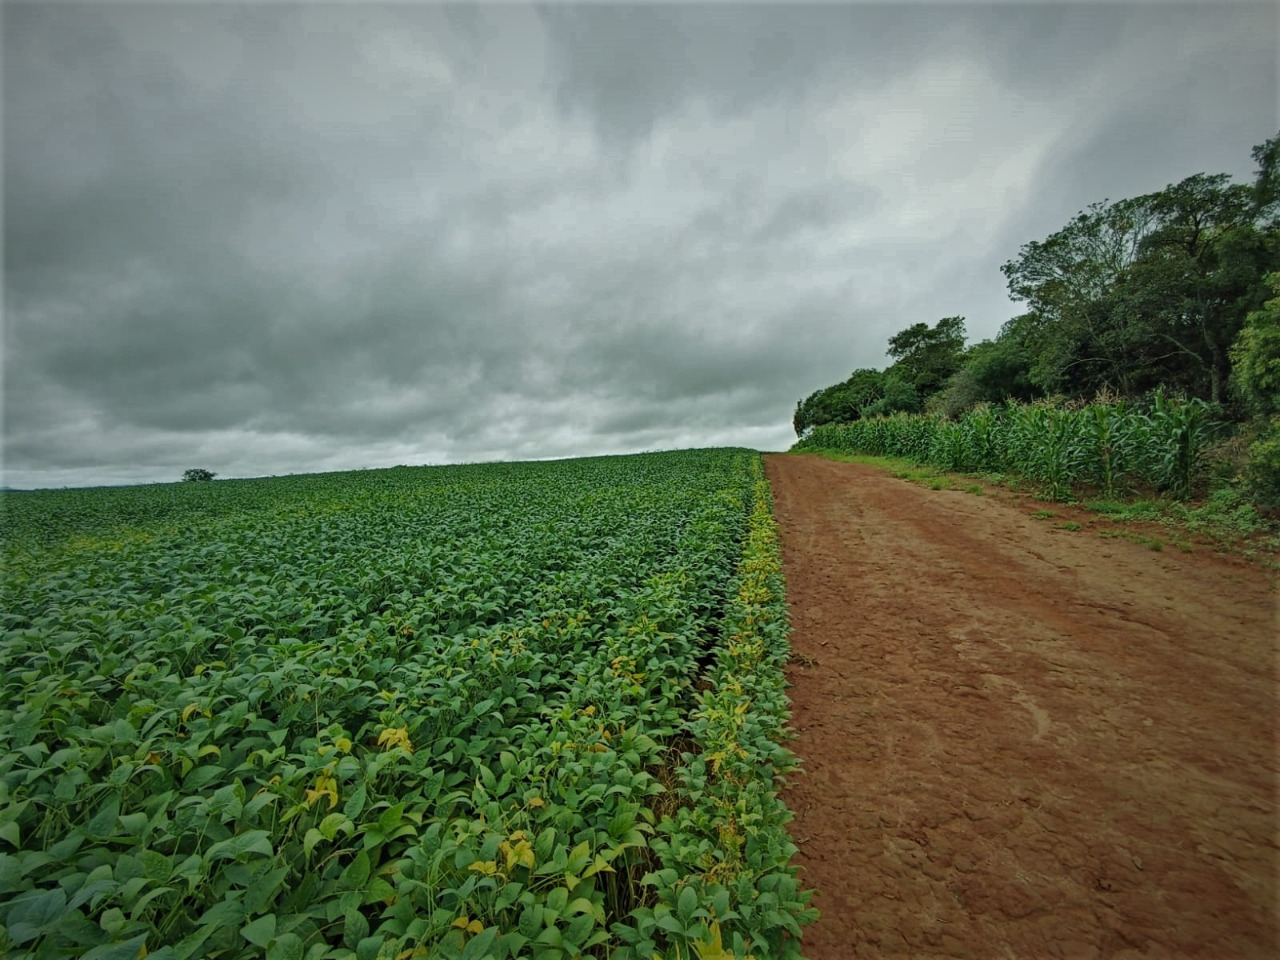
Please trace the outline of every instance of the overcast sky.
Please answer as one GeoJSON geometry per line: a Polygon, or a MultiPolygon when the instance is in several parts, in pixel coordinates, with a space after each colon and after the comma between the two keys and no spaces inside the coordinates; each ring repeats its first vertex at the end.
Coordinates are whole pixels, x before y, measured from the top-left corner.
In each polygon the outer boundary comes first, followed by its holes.
{"type": "Polygon", "coordinates": [[[1199,171],[1251,178],[1250,148],[1277,132],[1277,4],[720,4],[568,5],[5,2],[3,10],[4,482],[16,488],[175,480],[190,466],[242,477],[407,464],[557,457],[709,445],[786,449],[795,401],[863,366],[884,367],[886,338],[908,325],[961,314],[976,342],[1016,314],[998,267],[1092,201],[1144,194],[1199,171]]]}

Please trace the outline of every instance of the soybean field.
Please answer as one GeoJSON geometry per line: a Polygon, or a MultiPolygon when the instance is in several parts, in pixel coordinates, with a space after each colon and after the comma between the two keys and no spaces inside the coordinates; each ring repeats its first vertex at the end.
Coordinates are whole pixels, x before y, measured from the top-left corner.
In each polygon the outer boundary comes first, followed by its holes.
{"type": "Polygon", "coordinates": [[[777,540],[759,453],[737,448],[532,463],[409,468],[269,479],[3,494],[4,577],[0,649],[0,955],[13,957],[156,958],[611,958],[797,956],[800,926],[814,915],[795,876],[778,783],[795,762],[784,746],[787,627],[777,540]]]}

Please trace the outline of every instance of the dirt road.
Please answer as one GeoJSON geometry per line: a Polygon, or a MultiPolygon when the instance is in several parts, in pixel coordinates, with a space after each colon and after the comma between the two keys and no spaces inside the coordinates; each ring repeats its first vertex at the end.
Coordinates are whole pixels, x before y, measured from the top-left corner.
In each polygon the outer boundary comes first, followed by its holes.
{"type": "Polygon", "coordinates": [[[925,489],[869,467],[795,455],[773,455],[766,460],[781,530],[796,663],[790,670],[795,751],[805,764],[785,792],[804,881],[819,888],[820,920],[805,931],[804,954],[812,960],[903,958],[1277,957],[1277,596],[1262,570],[1200,549],[1190,554],[1060,529],[1000,497],[925,489]]]}

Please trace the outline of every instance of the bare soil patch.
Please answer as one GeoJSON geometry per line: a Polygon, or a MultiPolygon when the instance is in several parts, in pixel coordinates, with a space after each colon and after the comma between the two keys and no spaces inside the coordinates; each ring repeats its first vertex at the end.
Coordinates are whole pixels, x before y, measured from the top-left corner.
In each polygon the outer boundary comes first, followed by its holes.
{"type": "Polygon", "coordinates": [[[797,816],[791,826],[804,882],[819,888],[820,921],[805,929],[804,952],[812,960],[863,958],[1205,957],[1214,959],[1279,957],[1277,825],[1277,657],[1280,628],[1275,583],[1265,570],[1235,558],[1166,550],[1049,525],[1018,504],[954,490],[929,490],[866,466],[795,454],[766,457],[782,539],[795,661],[789,669],[796,751],[805,765],[783,794],[797,816]]]}

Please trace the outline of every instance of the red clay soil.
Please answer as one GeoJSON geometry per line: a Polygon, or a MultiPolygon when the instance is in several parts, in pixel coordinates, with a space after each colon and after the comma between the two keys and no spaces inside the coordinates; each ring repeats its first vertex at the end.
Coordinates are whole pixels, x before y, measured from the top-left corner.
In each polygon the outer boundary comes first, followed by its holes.
{"type": "Polygon", "coordinates": [[[1260,567],[1203,552],[1154,551],[1137,543],[1060,529],[997,497],[925,489],[871,467],[797,455],[773,455],[766,460],[781,532],[795,663],[789,668],[796,752],[804,763],[785,790],[803,882],[816,888],[821,919],[804,930],[804,955],[812,960],[904,958],[1280,957],[1277,922],[1277,604],[1274,584],[1260,567]]]}

